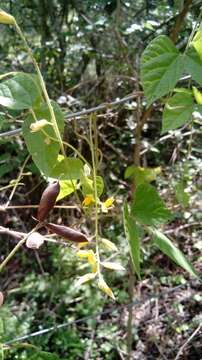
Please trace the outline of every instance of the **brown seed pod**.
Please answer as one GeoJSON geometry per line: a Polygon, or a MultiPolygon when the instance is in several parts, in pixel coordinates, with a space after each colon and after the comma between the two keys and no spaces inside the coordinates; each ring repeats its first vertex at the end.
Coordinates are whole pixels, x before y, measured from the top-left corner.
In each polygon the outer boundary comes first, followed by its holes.
{"type": "Polygon", "coordinates": [[[69,227],[67,227],[62,225],[58,225],[51,223],[49,223],[45,225],[47,229],[49,229],[51,232],[56,234],[62,237],[67,240],[78,243],[87,242],[88,242],[88,240],[86,236],[82,233],[69,227]]]}
{"type": "Polygon", "coordinates": [[[0,308],[3,304],[4,300],[4,296],[2,292],[0,290],[0,308]]]}
{"type": "Polygon", "coordinates": [[[48,186],[44,191],[41,197],[40,203],[38,209],[37,215],[37,219],[41,222],[43,222],[52,208],[54,207],[57,197],[60,191],[60,186],[58,181],[48,185],[48,186]]]}

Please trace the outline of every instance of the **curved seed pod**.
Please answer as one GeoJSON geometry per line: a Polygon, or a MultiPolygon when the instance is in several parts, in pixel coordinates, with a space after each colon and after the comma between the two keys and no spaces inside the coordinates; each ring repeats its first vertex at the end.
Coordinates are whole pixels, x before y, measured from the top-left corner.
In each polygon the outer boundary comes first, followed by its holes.
{"type": "Polygon", "coordinates": [[[88,242],[88,240],[86,236],[82,233],[69,227],[68,227],[61,225],[57,225],[52,223],[48,223],[45,225],[47,229],[48,229],[53,233],[54,233],[62,237],[67,240],[78,243],[83,242],[88,242]]]}
{"type": "Polygon", "coordinates": [[[4,300],[4,296],[2,292],[0,290],[0,308],[3,304],[4,300]]]}
{"type": "Polygon", "coordinates": [[[44,191],[41,197],[40,203],[38,208],[37,219],[41,222],[43,222],[52,208],[54,207],[57,197],[60,191],[60,186],[58,181],[48,185],[48,186],[44,191]]]}

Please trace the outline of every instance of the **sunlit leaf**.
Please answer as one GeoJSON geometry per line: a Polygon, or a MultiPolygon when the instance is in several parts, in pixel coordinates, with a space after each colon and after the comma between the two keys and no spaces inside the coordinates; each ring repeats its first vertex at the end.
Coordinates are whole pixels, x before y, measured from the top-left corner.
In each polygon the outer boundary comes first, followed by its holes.
{"type": "Polygon", "coordinates": [[[133,177],[135,181],[136,186],[137,186],[145,182],[151,182],[155,180],[156,180],[157,174],[158,176],[161,172],[161,167],[149,168],[138,167],[133,165],[132,165],[128,167],[127,168],[125,172],[125,178],[133,177]]]}
{"type": "Polygon", "coordinates": [[[183,62],[183,56],[179,52],[170,39],[167,36],[161,35],[151,41],[144,51],[141,60],[141,79],[143,86],[144,91],[149,105],[156,100],[161,97],[173,90],[177,82],[181,76],[183,72],[184,67],[183,62]]]}
{"type": "Polygon", "coordinates": [[[1,83],[0,84],[0,105],[13,110],[21,110],[28,109],[32,107],[36,101],[41,96],[40,92],[40,88],[38,87],[36,81],[35,83],[34,78],[31,74],[20,73],[15,76],[1,83]]]}
{"type": "MultiPolygon", "coordinates": [[[[49,136],[55,139],[56,137],[53,127],[51,125],[47,125],[44,130],[33,133],[30,130],[30,126],[35,120],[31,114],[27,116],[23,124],[23,133],[28,150],[31,155],[34,162],[41,172],[47,177],[51,177],[53,167],[54,167],[57,161],[60,146],[58,142],[50,139],[49,136]]],[[[62,134],[64,127],[64,118],[63,114],[58,105],[54,102],[52,102],[58,126],[61,133],[62,134]]],[[[49,121],[51,120],[50,112],[46,104],[42,104],[40,108],[35,111],[35,115],[37,119],[45,119],[49,121]]]]}
{"type": "Polygon", "coordinates": [[[201,60],[202,60],[202,23],[199,28],[199,29],[195,35],[193,39],[192,44],[197,52],[201,60]]]}
{"type": "Polygon", "coordinates": [[[202,105],[202,94],[197,88],[193,86],[192,88],[195,99],[197,103],[197,104],[202,105]]]}
{"type": "Polygon", "coordinates": [[[170,239],[161,232],[158,230],[152,230],[154,243],[161,251],[169,257],[177,264],[183,268],[192,275],[192,276],[197,277],[197,273],[190,262],[189,261],[179,249],[172,243],[170,239]]]}
{"type": "Polygon", "coordinates": [[[77,158],[73,158],[67,157],[69,158],[64,158],[64,156],[60,155],[59,155],[55,163],[51,172],[50,176],[54,178],[58,178],[62,180],[75,180],[80,179],[82,170],[83,170],[83,164],[81,160],[77,158]]]}
{"type": "Polygon", "coordinates": [[[61,180],[63,181],[59,181],[60,187],[60,192],[58,196],[56,201],[58,201],[69,195],[75,191],[76,185],[76,181],[74,180],[70,181],[72,180],[61,180]]]}
{"type": "Polygon", "coordinates": [[[162,129],[162,133],[167,132],[165,131],[173,130],[187,123],[187,122],[191,120],[191,116],[193,111],[193,99],[192,95],[183,93],[177,93],[171,97],[166,104],[163,112],[162,129]]]}

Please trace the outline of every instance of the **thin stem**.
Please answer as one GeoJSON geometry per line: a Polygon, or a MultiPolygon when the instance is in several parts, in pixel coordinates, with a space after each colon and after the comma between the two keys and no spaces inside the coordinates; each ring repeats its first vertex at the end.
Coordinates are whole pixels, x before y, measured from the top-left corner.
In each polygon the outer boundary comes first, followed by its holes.
{"type": "Polygon", "coordinates": [[[42,225],[43,224],[37,224],[32,230],[21,239],[9,254],[3,261],[0,265],[0,273],[3,269],[12,258],[15,254],[26,241],[29,236],[30,235],[34,232],[38,230],[42,225]]]}
{"type": "Polygon", "coordinates": [[[8,207],[9,204],[12,199],[17,187],[18,186],[20,181],[25,167],[30,157],[30,155],[28,155],[25,160],[21,168],[18,176],[15,183],[10,195],[8,200],[5,206],[6,207],[8,207]]]}
{"type": "Polygon", "coordinates": [[[65,152],[62,140],[59,129],[57,123],[54,111],[48,94],[44,80],[37,62],[36,61],[33,55],[32,51],[27,42],[27,41],[22,32],[21,29],[15,19],[15,23],[14,24],[17,31],[22,40],[29,55],[35,68],[38,75],[42,90],[51,116],[51,120],[56,136],[57,137],[60,144],[61,151],[64,156],[65,156],[65,152]]]}
{"type": "Polygon", "coordinates": [[[97,179],[96,159],[96,154],[97,150],[98,149],[94,148],[93,135],[93,127],[94,129],[94,136],[95,134],[96,122],[96,118],[95,116],[91,116],[90,119],[90,147],[92,160],[93,172],[94,195],[95,201],[95,233],[96,249],[97,263],[97,267],[98,275],[100,275],[100,264],[99,245],[99,235],[98,224],[99,220],[98,211],[98,199],[97,188],[97,184],[96,177],[97,179]]]}

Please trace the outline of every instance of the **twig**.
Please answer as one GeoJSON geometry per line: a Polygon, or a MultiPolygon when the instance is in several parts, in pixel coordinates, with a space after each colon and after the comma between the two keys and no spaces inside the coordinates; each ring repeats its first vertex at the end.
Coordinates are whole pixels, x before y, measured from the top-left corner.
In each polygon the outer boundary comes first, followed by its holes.
{"type": "Polygon", "coordinates": [[[27,163],[30,158],[30,155],[28,155],[25,160],[21,168],[17,178],[14,186],[12,190],[8,200],[5,206],[6,207],[8,207],[9,204],[12,199],[18,185],[20,181],[25,167],[27,163]]]}
{"type": "Polygon", "coordinates": [[[202,323],[199,324],[199,325],[192,334],[181,347],[178,352],[176,358],[175,356],[175,360],[178,360],[182,354],[185,348],[193,339],[200,330],[202,326],[202,323]]]}

